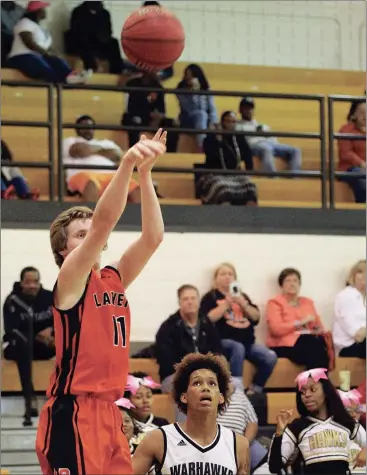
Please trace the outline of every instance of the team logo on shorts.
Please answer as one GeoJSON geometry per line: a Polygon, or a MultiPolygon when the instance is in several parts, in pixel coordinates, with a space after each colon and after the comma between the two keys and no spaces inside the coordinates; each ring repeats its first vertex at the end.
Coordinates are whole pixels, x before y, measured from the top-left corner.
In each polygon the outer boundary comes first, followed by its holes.
{"type": "Polygon", "coordinates": [[[56,475],[70,475],[70,470],[67,468],[61,468],[57,470],[56,475]]]}

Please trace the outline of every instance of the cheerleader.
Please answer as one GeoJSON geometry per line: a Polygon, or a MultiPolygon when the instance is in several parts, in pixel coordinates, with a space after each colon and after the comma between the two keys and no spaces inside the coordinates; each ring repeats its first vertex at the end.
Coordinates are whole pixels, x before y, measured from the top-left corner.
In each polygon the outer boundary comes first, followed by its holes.
{"type": "Polygon", "coordinates": [[[304,474],[316,474],[349,475],[349,456],[350,440],[354,441],[361,449],[354,462],[354,467],[363,467],[366,463],[366,430],[348,414],[336,390],[328,378],[326,369],[318,368],[301,373],[296,380],[297,385],[296,392],[297,410],[301,417],[293,420],[292,411],[282,411],[277,417],[277,425],[269,453],[269,469],[272,474],[282,473],[293,452],[297,449],[302,462],[304,474]]]}
{"type": "MultiPolygon", "coordinates": [[[[355,421],[359,422],[362,412],[361,404],[362,395],[356,390],[346,392],[338,390],[339,395],[347,411],[355,421]]],[[[358,467],[354,468],[356,457],[357,459],[359,452],[360,454],[361,448],[351,439],[349,449],[349,464],[350,470],[353,475],[355,474],[366,473],[366,466],[362,467],[358,467]]]]}

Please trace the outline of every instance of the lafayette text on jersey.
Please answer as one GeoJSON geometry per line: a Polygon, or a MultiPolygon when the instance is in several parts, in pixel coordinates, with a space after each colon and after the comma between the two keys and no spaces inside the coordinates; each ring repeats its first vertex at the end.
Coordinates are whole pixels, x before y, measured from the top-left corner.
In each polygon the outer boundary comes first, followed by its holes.
{"type": "Polygon", "coordinates": [[[294,450],[298,448],[305,465],[304,473],[315,473],[319,474],[328,473],[333,473],[333,475],[348,473],[349,463],[350,441],[353,441],[361,447],[364,447],[366,443],[366,431],[360,424],[356,423],[352,432],[345,427],[335,422],[332,417],[324,421],[313,417],[303,417],[295,420],[286,428],[282,437],[274,437],[271,446],[269,453],[269,465],[272,472],[282,468],[288,461],[294,450]]]}
{"type": "Polygon", "coordinates": [[[56,351],[56,367],[51,377],[50,385],[47,393],[48,397],[67,395],[93,395],[112,402],[116,401],[123,395],[127,379],[128,371],[130,327],[130,309],[118,271],[114,268],[109,266],[102,269],[100,275],[92,269],[84,292],[78,303],[72,309],[64,311],[53,307],[56,351]]]}
{"type": "Polygon", "coordinates": [[[164,437],[164,453],[161,466],[156,468],[156,472],[165,475],[237,475],[236,437],[234,432],[218,424],[217,433],[215,439],[209,446],[203,447],[198,444],[187,435],[177,423],[160,427],[164,437]]]}

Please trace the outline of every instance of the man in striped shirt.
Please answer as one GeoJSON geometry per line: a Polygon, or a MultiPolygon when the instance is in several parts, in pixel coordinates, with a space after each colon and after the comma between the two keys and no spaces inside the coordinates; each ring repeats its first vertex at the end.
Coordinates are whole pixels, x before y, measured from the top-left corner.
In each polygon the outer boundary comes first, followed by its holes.
{"type": "Polygon", "coordinates": [[[258,431],[258,420],[254,409],[250,401],[241,389],[235,387],[232,381],[231,383],[231,397],[225,413],[221,415],[218,415],[217,422],[238,434],[243,435],[248,439],[250,445],[251,465],[252,471],[265,456],[268,451],[255,439],[258,431]]]}

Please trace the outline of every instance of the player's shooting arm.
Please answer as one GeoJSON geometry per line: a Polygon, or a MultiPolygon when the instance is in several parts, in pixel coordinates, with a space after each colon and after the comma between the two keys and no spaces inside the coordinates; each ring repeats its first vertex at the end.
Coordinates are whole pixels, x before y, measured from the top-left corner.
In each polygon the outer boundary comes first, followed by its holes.
{"type": "Polygon", "coordinates": [[[135,164],[138,159],[144,162],[155,159],[164,152],[165,147],[158,143],[149,140],[144,142],[139,142],[129,149],[122,159],[120,165],[113,178],[98,202],[95,209],[90,227],[82,243],[69,254],[62,265],[59,275],[57,289],[57,305],[62,309],[78,301],[84,290],[86,281],[92,268],[98,260],[101,253],[106,244],[110,234],[120,218],[126,205],[130,180],[135,164]],[[67,295],[68,303],[64,302],[67,295]]]}
{"type": "Polygon", "coordinates": [[[249,444],[248,440],[244,437],[236,434],[236,451],[238,467],[237,475],[250,475],[250,451],[249,444]]]}
{"type": "MultiPolygon", "coordinates": [[[[156,160],[157,156],[150,164],[147,161],[146,166],[138,167],[141,198],[142,234],[125,252],[117,265],[124,287],[127,288],[137,277],[146,265],[161,243],[164,235],[164,225],[160,205],[155,191],[151,174],[151,170],[156,160]]],[[[165,145],[166,135],[160,130],[156,135],[155,139],[165,145]]]]}
{"type": "Polygon", "coordinates": [[[148,473],[152,466],[155,462],[162,463],[164,454],[164,442],[162,430],[156,429],[146,435],[140,443],[137,448],[132,458],[133,472],[136,475],[144,475],[148,473]]]}

